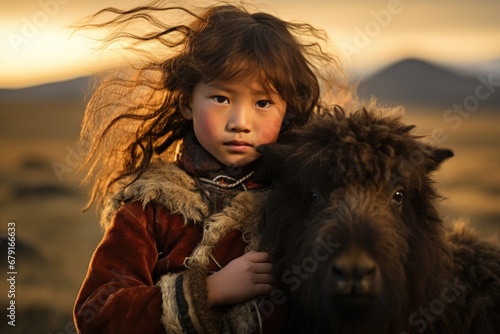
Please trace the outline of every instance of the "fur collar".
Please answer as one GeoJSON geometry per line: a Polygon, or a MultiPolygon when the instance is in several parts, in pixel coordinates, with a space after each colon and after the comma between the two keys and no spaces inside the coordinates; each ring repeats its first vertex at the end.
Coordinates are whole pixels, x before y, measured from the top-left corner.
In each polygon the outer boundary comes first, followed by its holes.
{"type": "Polygon", "coordinates": [[[184,217],[186,221],[190,220],[196,223],[200,223],[208,213],[208,206],[203,200],[199,192],[196,191],[194,179],[172,162],[164,161],[160,159],[156,159],[150,165],[147,171],[137,180],[127,186],[128,180],[123,182],[119,187],[120,191],[114,196],[108,200],[101,214],[101,226],[105,229],[110,225],[113,215],[124,202],[128,200],[140,200],[144,206],[151,201],[155,201],[165,207],[174,214],[180,214],[184,217]]]}
{"type": "Polygon", "coordinates": [[[217,230],[221,233],[234,229],[245,231],[251,224],[248,219],[259,216],[256,210],[261,210],[268,193],[267,189],[247,191],[241,191],[231,200],[231,204],[220,212],[210,215],[209,205],[200,193],[196,187],[194,179],[174,163],[160,159],[155,159],[150,165],[148,169],[140,178],[129,185],[127,180],[120,184],[118,193],[108,200],[101,214],[101,226],[106,230],[109,226],[114,214],[125,201],[132,200],[138,200],[142,202],[143,206],[152,201],[164,206],[173,214],[181,214],[186,222],[191,221],[196,224],[210,223],[212,230],[217,230]],[[216,227],[216,222],[220,222],[221,227],[216,227]]]}

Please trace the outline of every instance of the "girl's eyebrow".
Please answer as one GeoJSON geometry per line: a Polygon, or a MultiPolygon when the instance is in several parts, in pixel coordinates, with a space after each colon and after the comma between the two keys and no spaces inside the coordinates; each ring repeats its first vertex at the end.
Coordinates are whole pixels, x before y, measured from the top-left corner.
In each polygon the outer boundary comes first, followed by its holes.
{"type": "Polygon", "coordinates": [[[227,85],[220,83],[214,82],[210,82],[206,84],[208,86],[215,89],[222,90],[230,92],[234,92],[234,89],[233,89],[227,85]]]}
{"type": "MultiPolygon", "coordinates": [[[[230,84],[219,83],[215,82],[211,82],[206,84],[208,86],[212,87],[212,88],[220,90],[233,94],[237,91],[236,90],[232,88],[230,84]]],[[[250,88],[253,95],[271,95],[271,93],[261,88],[260,89],[256,89],[250,88]]]]}

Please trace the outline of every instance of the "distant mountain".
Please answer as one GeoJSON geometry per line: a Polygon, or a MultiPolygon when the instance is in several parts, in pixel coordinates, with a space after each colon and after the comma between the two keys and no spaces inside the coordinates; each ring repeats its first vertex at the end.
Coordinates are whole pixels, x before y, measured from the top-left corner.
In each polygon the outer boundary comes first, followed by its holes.
{"type": "Polygon", "coordinates": [[[58,138],[65,141],[70,135],[73,139],[79,132],[81,122],[85,108],[85,98],[88,94],[87,90],[88,78],[79,78],[72,80],[41,85],[19,89],[0,89],[0,138],[17,138],[37,140],[49,138],[58,138]]]}
{"type": "Polygon", "coordinates": [[[477,76],[478,75],[486,75],[493,74],[495,78],[500,78],[500,58],[495,58],[488,61],[476,62],[463,64],[457,63],[459,64],[449,65],[449,68],[453,71],[467,75],[477,76]]]}
{"type": "Polygon", "coordinates": [[[415,59],[405,59],[389,66],[377,72],[360,83],[358,91],[362,98],[368,98],[372,95],[376,96],[379,101],[387,103],[395,103],[429,105],[450,107],[456,104],[469,103],[472,107],[475,102],[479,102],[480,107],[497,107],[500,111],[500,78],[497,73],[491,73],[492,77],[485,73],[470,76],[456,72],[426,61],[415,59]],[[486,87],[485,82],[493,82],[486,87]],[[483,85],[482,89],[477,87],[483,85]]]}
{"type": "Polygon", "coordinates": [[[82,100],[84,96],[88,93],[89,89],[88,90],[89,78],[87,77],[82,77],[70,80],[40,85],[26,88],[16,89],[0,89],[0,102],[13,102],[22,101],[28,99],[33,102],[42,101],[54,101],[60,99],[70,100],[71,99],[78,99],[82,100]]]}
{"type": "MultiPolygon", "coordinates": [[[[469,68],[464,66],[462,71],[456,70],[418,59],[405,59],[388,66],[361,81],[358,89],[359,95],[363,98],[368,98],[373,95],[381,102],[393,104],[397,103],[451,107],[455,104],[473,103],[478,102],[480,106],[500,111],[500,70],[496,68],[500,64],[498,60],[469,68]],[[491,82],[488,88],[483,85],[489,81],[491,82]],[[483,96],[475,96],[479,93],[483,96]]],[[[83,77],[71,80],[53,83],[22,89],[0,89],[0,102],[16,102],[29,100],[31,102],[54,102],[60,100],[75,100],[82,101],[89,92],[89,77],[83,77]]]]}

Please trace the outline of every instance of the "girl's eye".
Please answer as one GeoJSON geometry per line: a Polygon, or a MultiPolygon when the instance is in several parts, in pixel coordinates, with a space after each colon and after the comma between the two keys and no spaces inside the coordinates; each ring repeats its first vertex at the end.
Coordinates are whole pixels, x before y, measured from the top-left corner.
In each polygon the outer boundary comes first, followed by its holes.
{"type": "Polygon", "coordinates": [[[213,99],[213,100],[218,103],[223,104],[229,104],[229,100],[226,97],[222,96],[215,96],[211,98],[213,99]]]}
{"type": "Polygon", "coordinates": [[[269,101],[265,100],[261,100],[256,103],[256,105],[260,108],[267,108],[271,106],[273,104],[269,101]]]}

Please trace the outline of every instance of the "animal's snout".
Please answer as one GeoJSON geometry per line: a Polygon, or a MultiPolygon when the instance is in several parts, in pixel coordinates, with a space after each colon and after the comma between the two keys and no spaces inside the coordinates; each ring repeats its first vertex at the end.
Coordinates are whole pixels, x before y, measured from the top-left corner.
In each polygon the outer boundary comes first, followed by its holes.
{"type": "Polygon", "coordinates": [[[333,290],[335,295],[340,296],[370,296],[377,292],[377,289],[379,285],[380,277],[379,270],[375,262],[367,253],[360,251],[350,251],[336,258],[331,265],[331,275],[333,279],[333,290]]]}

